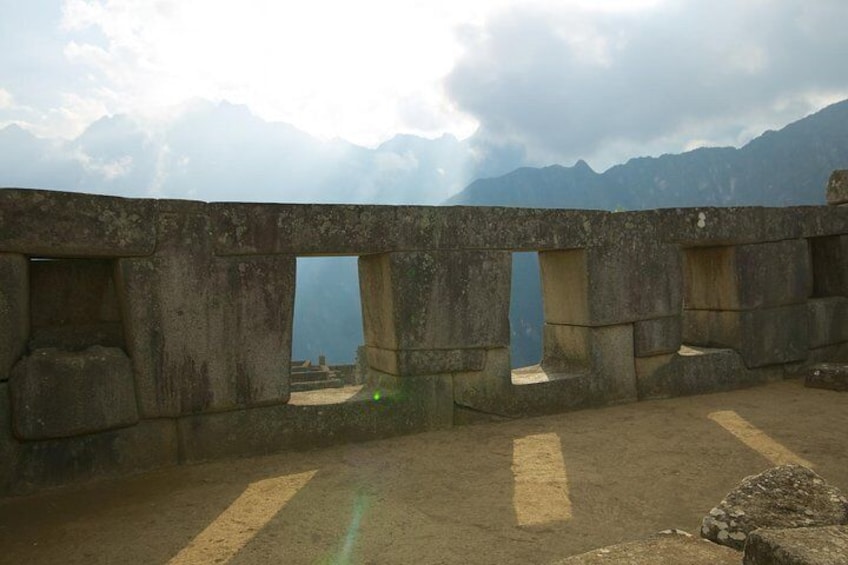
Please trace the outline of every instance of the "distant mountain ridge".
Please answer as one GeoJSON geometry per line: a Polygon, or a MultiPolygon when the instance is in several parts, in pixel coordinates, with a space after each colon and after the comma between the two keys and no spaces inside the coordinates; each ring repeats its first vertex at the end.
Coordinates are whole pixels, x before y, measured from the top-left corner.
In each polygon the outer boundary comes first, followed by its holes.
{"type": "Polygon", "coordinates": [[[778,131],[768,131],[742,147],[701,148],[681,154],[634,158],[599,174],[581,160],[571,167],[557,165],[541,168],[521,168],[499,177],[475,180],[461,192],[445,201],[447,205],[483,205],[558,208],[626,209],[633,210],[667,207],[716,206],[778,206],[823,204],[826,179],[834,169],[848,167],[848,100],[829,106],[778,131]]]}

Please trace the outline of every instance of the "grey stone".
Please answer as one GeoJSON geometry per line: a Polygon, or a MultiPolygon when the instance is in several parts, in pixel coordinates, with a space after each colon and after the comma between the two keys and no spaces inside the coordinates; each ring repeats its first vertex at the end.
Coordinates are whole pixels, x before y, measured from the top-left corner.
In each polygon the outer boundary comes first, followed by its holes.
{"type": "Polygon", "coordinates": [[[427,350],[388,350],[366,345],[366,358],[370,367],[388,374],[401,376],[411,376],[481,370],[485,359],[485,349],[449,349],[427,350]]]}
{"type": "Polygon", "coordinates": [[[808,367],[805,372],[805,386],[813,388],[819,388],[840,391],[848,391],[848,364],[842,363],[820,363],[808,367]]]}
{"type": "Polygon", "coordinates": [[[811,298],[807,304],[809,316],[809,348],[816,348],[848,341],[848,297],[831,297],[827,298],[811,298]]]}
{"type": "Polygon", "coordinates": [[[598,327],[570,326],[545,324],[543,331],[543,358],[541,366],[548,374],[589,372],[605,390],[607,402],[633,401],[637,397],[633,350],[633,325],[625,325],[598,327]]]}
{"type": "Polygon", "coordinates": [[[47,487],[83,482],[98,478],[121,476],[148,471],[177,464],[179,460],[178,444],[176,424],[173,420],[161,419],[140,422],[134,426],[75,437],[20,443],[17,465],[14,470],[14,479],[8,494],[22,495],[31,493],[47,487]]]}
{"type": "Polygon", "coordinates": [[[796,305],[783,307],[746,311],[729,311],[685,310],[683,317],[683,343],[706,347],[729,347],[739,352],[748,367],[752,368],[804,360],[808,355],[809,336],[808,327],[808,313],[805,305],[796,305]]]}
{"type": "Polygon", "coordinates": [[[205,207],[195,203],[167,202],[160,205],[160,245],[154,258],[123,259],[118,262],[118,279],[128,346],[138,384],[140,407],[142,417],[173,417],[181,414],[272,403],[286,402],[289,395],[289,373],[294,287],[295,259],[288,255],[240,257],[216,257],[211,254],[210,225],[205,207]]]}
{"type": "Polygon", "coordinates": [[[812,282],[809,266],[808,246],[805,240],[798,239],[770,243],[687,249],[685,253],[685,291],[684,304],[686,309],[713,310],[746,310],[804,303],[810,294],[812,282]]]}
{"type": "Polygon", "coordinates": [[[780,380],[784,378],[783,367],[779,365],[755,369],[748,369],[737,352],[729,349],[713,349],[684,346],[676,353],[635,359],[638,396],[639,400],[685,396],[733,390],[780,380]]]}
{"type": "Polygon", "coordinates": [[[848,501],[837,488],[830,485],[811,469],[797,465],[781,465],[767,470],[757,475],[747,477],[724,498],[702,521],[701,536],[721,544],[741,551],[748,536],[757,528],[791,528],[848,524],[848,501]]]}
{"type": "Polygon", "coordinates": [[[359,267],[365,341],[369,347],[392,351],[476,349],[504,346],[509,344],[509,325],[508,316],[511,275],[511,254],[507,252],[443,252],[393,253],[360,257],[359,267]]]}
{"type": "MultiPolygon", "coordinates": [[[[290,404],[249,408],[240,410],[183,416],[178,421],[181,454],[187,462],[210,460],[226,457],[269,454],[292,449],[308,449],[335,444],[370,440],[449,427],[452,421],[452,404],[450,392],[450,377],[436,376],[411,379],[382,376],[374,383],[365,386],[353,396],[342,402],[324,404],[300,403],[294,394],[290,404]]],[[[314,391],[300,395],[311,395],[318,391],[314,391]]]]}
{"type": "Polygon", "coordinates": [[[682,287],[680,250],[675,246],[661,245],[631,233],[633,237],[615,244],[585,249],[539,252],[539,258],[542,282],[545,322],[553,324],[595,326],[612,325],[679,314],[681,309],[682,287]]]}
{"type": "Polygon", "coordinates": [[[9,385],[5,382],[0,382],[0,497],[11,493],[12,487],[16,478],[15,474],[19,463],[20,451],[20,444],[14,437],[12,430],[10,401],[9,394],[9,385]]]}
{"type": "Polygon", "coordinates": [[[848,170],[834,170],[829,178],[826,191],[827,203],[830,205],[838,205],[848,203],[848,170]]]}
{"type": "Polygon", "coordinates": [[[835,236],[815,237],[809,240],[812,269],[813,271],[813,296],[820,297],[840,296],[844,297],[848,296],[848,235],[833,235],[835,236]]]}
{"type": "Polygon", "coordinates": [[[2,189],[0,196],[0,251],[23,253],[31,256],[54,257],[110,257],[147,255],[153,252],[156,241],[156,229],[154,219],[155,201],[40,190],[2,189]]]}
{"type": "Polygon", "coordinates": [[[53,349],[37,350],[14,366],[9,382],[13,428],[17,437],[26,440],[34,440],[81,435],[135,424],[138,420],[135,392],[129,358],[119,349],[94,346],[83,351],[70,352],[53,349]]]}
{"type": "Polygon", "coordinates": [[[554,561],[549,565],[594,565],[599,564],[654,565],[739,565],[739,554],[728,548],[699,539],[679,530],[668,530],[644,539],[600,548],[561,560],[554,561]]]}
{"type": "Polygon", "coordinates": [[[0,254],[0,382],[8,380],[10,370],[24,352],[30,331],[28,260],[23,255],[7,254],[0,254]]]}
{"type": "Polygon", "coordinates": [[[749,537],[744,549],[743,565],[845,565],[848,561],[848,526],[823,526],[825,527],[777,529],[767,528],[755,530],[749,537]]]}
{"type": "Polygon", "coordinates": [[[634,325],[634,352],[636,357],[646,357],[677,352],[682,343],[682,320],[680,316],[674,316],[648,320],[637,321],[634,325]]]}

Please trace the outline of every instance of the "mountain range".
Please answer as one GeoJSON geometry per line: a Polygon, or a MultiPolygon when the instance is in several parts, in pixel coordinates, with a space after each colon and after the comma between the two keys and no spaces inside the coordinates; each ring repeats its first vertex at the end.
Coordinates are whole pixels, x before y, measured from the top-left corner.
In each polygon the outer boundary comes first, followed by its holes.
{"type": "MultiPolygon", "coordinates": [[[[702,148],[680,154],[635,158],[597,174],[584,160],[570,166],[530,167],[522,146],[494,144],[481,133],[463,141],[448,135],[433,140],[402,134],[371,150],[340,140],[321,141],[287,124],[265,122],[243,106],[194,101],[175,119],[158,127],[144,127],[126,116],[102,117],[73,140],[41,139],[14,125],[0,130],[0,186],[33,187],[138,197],[177,198],[222,201],[477,205],[625,210],[671,207],[759,205],[771,206],[824,204],[824,186],[831,170],[848,167],[848,101],[839,102],[777,131],[768,131],[742,147],[702,148]]],[[[314,359],[324,353],[332,363],[351,362],[362,337],[355,258],[299,258],[296,293],[293,357],[314,359]]],[[[541,352],[542,309],[537,257],[532,252],[514,254],[511,317],[514,367],[538,362],[541,352]]]]}

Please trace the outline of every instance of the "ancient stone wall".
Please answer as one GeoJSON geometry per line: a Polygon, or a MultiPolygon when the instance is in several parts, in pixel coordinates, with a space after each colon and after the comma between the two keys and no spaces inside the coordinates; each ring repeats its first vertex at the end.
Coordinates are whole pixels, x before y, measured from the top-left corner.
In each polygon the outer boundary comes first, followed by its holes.
{"type": "Polygon", "coordinates": [[[725,390],[780,379],[809,363],[844,359],[848,351],[848,206],[844,208],[839,175],[829,188],[832,206],[789,208],[713,208],[620,212],[492,208],[253,204],[141,200],[34,190],[0,189],[0,494],[22,493],[51,485],[193,461],[311,447],[449,427],[478,414],[517,416],[548,413],[643,399],[725,390]],[[320,393],[290,391],[291,336],[297,256],[358,255],[365,344],[366,384],[320,393]],[[543,356],[538,366],[511,371],[509,313],[512,252],[539,253],[544,309],[543,356]]]}

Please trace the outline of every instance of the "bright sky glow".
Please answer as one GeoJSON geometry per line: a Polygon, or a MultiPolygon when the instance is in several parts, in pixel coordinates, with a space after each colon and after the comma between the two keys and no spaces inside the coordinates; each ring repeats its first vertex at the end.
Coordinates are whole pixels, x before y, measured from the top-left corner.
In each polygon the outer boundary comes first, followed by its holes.
{"type": "Polygon", "coordinates": [[[569,164],[582,157],[600,169],[635,155],[679,152],[700,145],[739,145],[768,129],[782,126],[848,96],[848,77],[840,67],[848,53],[848,42],[839,24],[848,16],[845,0],[788,0],[784,2],[720,0],[389,0],[282,2],[275,0],[0,0],[0,129],[13,122],[40,136],[73,139],[100,116],[121,114],[168,122],[196,99],[244,105],[265,121],[285,122],[322,139],[342,138],[371,148],[401,132],[436,138],[447,132],[464,139],[480,128],[490,138],[523,146],[532,162],[569,164]]]}
{"type": "MultiPolygon", "coordinates": [[[[516,3],[505,0],[368,0],[353,3],[328,0],[295,3],[270,0],[246,0],[239,3],[203,0],[66,0],[60,25],[70,38],[63,52],[68,61],[87,74],[90,83],[85,92],[68,96],[70,111],[85,114],[78,120],[55,120],[56,132],[69,137],[104,111],[159,117],[193,97],[244,104],[266,120],[287,122],[321,138],[341,137],[360,144],[373,145],[403,131],[432,137],[447,132],[465,138],[478,126],[476,119],[459,111],[445,95],[442,83],[463,51],[458,36],[516,3]],[[97,42],[73,39],[75,33],[95,29],[102,35],[97,42]]],[[[659,2],[576,0],[570,5],[581,10],[628,11],[649,9],[659,2]]]]}

